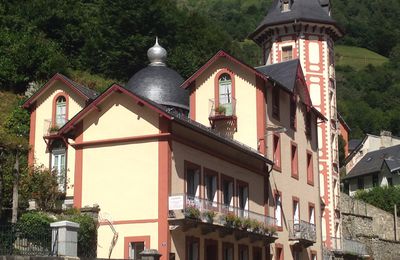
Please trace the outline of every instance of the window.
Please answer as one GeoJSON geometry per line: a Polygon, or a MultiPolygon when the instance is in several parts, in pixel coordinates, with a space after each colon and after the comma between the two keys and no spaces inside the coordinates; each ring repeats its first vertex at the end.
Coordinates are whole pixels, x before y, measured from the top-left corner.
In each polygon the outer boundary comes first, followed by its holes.
{"type": "Polygon", "coordinates": [[[311,185],[315,184],[314,183],[314,179],[313,166],[313,157],[311,152],[307,152],[307,183],[311,185]]]}
{"type": "Polygon", "coordinates": [[[145,245],[144,242],[130,242],[129,245],[129,259],[135,259],[133,260],[140,259],[141,259],[141,256],[138,254],[140,253],[145,249],[145,245]]]}
{"type": "Polygon", "coordinates": [[[300,250],[297,248],[293,248],[292,252],[293,254],[293,260],[301,260],[300,255],[300,250]]]}
{"type": "Polygon", "coordinates": [[[292,3],[293,5],[293,0],[281,0],[281,12],[285,12],[290,11],[291,7],[292,3]]]}
{"type": "Polygon", "coordinates": [[[271,64],[271,46],[266,46],[265,49],[264,53],[265,65],[267,65],[271,64]]]}
{"type": "Polygon", "coordinates": [[[297,198],[293,198],[293,222],[295,225],[300,223],[300,216],[299,199],[297,198]]]}
{"type": "Polygon", "coordinates": [[[204,171],[204,183],[205,195],[205,199],[209,202],[209,206],[216,207],[217,207],[218,198],[217,187],[218,186],[217,179],[218,174],[212,170],[206,169],[204,171]]]}
{"type": "Polygon", "coordinates": [[[310,255],[310,257],[311,255],[310,260],[317,260],[317,252],[312,250],[310,255]]]}
{"type": "Polygon", "coordinates": [[[280,116],[280,91],[278,87],[274,87],[272,92],[272,115],[275,119],[279,120],[280,116]]]}
{"type": "Polygon", "coordinates": [[[229,243],[223,243],[223,260],[232,260],[234,259],[233,256],[234,255],[233,244],[229,243]]]}
{"type": "Polygon", "coordinates": [[[293,143],[292,142],[291,149],[291,173],[294,178],[298,179],[298,158],[297,145],[293,143]]]}
{"type": "MultiPolygon", "coordinates": [[[[253,258],[251,259],[256,260],[262,260],[262,249],[259,247],[253,247],[253,258]]],[[[270,259],[269,257],[268,259],[270,259]]]]}
{"type": "Polygon", "coordinates": [[[200,178],[200,166],[186,162],[186,193],[188,197],[189,200],[199,196],[200,188],[199,184],[200,178]]]}
{"type": "Polygon", "coordinates": [[[280,136],[278,135],[274,135],[273,138],[273,154],[274,168],[278,170],[280,170],[281,166],[281,155],[280,140],[280,136]]]}
{"type": "Polygon", "coordinates": [[[243,182],[238,181],[237,188],[237,196],[238,200],[239,214],[237,214],[241,217],[248,217],[249,203],[249,193],[248,184],[243,182]]]}
{"type": "Polygon", "coordinates": [[[279,244],[276,244],[275,247],[275,260],[283,260],[284,258],[283,249],[283,245],[279,244]]]}
{"type": "Polygon", "coordinates": [[[379,178],[377,174],[374,174],[372,177],[373,187],[375,187],[379,186],[379,178]]]}
{"type": "Polygon", "coordinates": [[[59,96],[56,100],[56,107],[55,122],[55,126],[59,128],[60,127],[61,127],[66,123],[67,117],[66,111],[67,109],[66,102],[66,98],[63,96],[59,96]]]}
{"type": "Polygon", "coordinates": [[[314,204],[311,204],[310,202],[309,207],[309,223],[314,224],[315,224],[315,208],[314,204]]]}
{"type": "Polygon", "coordinates": [[[60,192],[66,192],[66,148],[64,144],[60,141],[55,141],[52,146],[51,167],[52,171],[57,177],[60,192]]]}
{"type": "Polygon", "coordinates": [[[199,249],[200,251],[199,243],[199,239],[194,237],[186,237],[186,259],[189,260],[199,260],[199,249]]]}
{"type": "Polygon", "coordinates": [[[215,240],[209,239],[205,239],[205,248],[204,246],[205,252],[205,260],[211,260],[218,259],[218,242],[215,240]]]}
{"type": "Polygon", "coordinates": [[[249,251],[247,246],[243,245],[239,245],[239,260],[249,260],[249,251]]]}
{"type": "Polygon", "coordinates": [[[294,130],[296,130],[296,112],[297,108],[296,103],[296,97],[293,95],[290,99],[290,127],[294,130]]]}
{"type": "Polygon", "coordinates": [[[222,202],[224,207],[226,211],[233,211],[233,179],[225,176],[222,176],[222,202]]]}
{"type": "Polygon", "coordinates": [[[277,223],[276,221],[278,227],[282,227],[282,201],[281,194],[279,192],[275,192],[275,218],[277,219],[277,223]]]}
{"type": "Polygon", "coordinates": [[[360,189],[364,189],[364,178],[363,177],[359,177],[357,180],[357,188],[360,189]]]}
{"type": "Polygon", "coordinates": [[[227,104],[232,102],[232,82],[231,77],[229,74],[225,73],[221,75],[219,79],[219,105],[227,104]]]}
{"type": "Polygon", "coordinates": [[[292,52],[292,46],[284,46],[286,47],[282,47],[282,61],[288,61],[292,59],[293,59],[292,52]]]}

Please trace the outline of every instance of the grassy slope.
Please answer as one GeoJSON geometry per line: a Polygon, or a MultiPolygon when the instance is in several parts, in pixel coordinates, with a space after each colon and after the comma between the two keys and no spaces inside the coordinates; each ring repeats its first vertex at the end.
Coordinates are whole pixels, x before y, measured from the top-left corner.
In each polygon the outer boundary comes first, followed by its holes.
{"type": "Polygon", "coordinates": [[[337,66],[344,66],[348,65],[356,69],[360,69],[370,64],[375,66],[379,66],[383,63],[388,61],[388,58],[387,58],[369,50],[368,49],[350,46],[340,45],[335,45],[335,58],[337,66]]]}

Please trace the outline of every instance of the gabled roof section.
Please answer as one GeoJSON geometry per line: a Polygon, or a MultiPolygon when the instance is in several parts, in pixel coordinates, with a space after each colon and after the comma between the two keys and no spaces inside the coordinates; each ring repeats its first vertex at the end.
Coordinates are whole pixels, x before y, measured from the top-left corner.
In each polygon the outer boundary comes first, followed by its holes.
{"type": "Polygon", "coordinates": [[[394,146],[367,153],[352,169],[343,179],[349,179],[370,174],[380,172],[382,168],[383,162],[387,165],[391,172],[400,169],[400,145],[394,146]]]}
{"type": "Polygon", "coordinates": [[[293,92],[296,84],[297,74],[300,63],[299,59],[294,59],[288,61],[257,67],[256,66],[256,70],[260,72],[269,77],[274,81],[278,83],[288,91],[293,92]]]}
{"type": "Polygon", "coordinates": [[[111,94],[116,92],[125,94],[132,98],[134,101],[147,106],[153,110],[170,119],[170,116],[154,102],[147,99],[145,99],[134,94],[132,92],[117,84],[113,84],[99,96],[91,103],[83,109],[77,114],[61,128],[58,133],[60,134],[66,134],[75,128],[76,125],[87,115],[93,110],[97,110],[99,105],[111,95],[111,94]]]}
{"type": "Polygon", "coordinates": [[[345,129],[349,132],[351,131],[351,129],[346,122],[339,112],[337,113],[339,122],[342,124],[345,129]]]}
{"type": "Polygon", "coordinates": [[[67,77],[66,76],[59,73],[56,73],[52,78],[37,91],[29,98],[26,100],[22,106],[25,108],[29,108],[40,96],[43,93],[52,86],[55,82],[59,81],[66,85],[68,87],[74,92],[78,95],[82,97],[85,101],[89,101],[95,99],[98,95],[99,94],[95,91],[77,83],[67,77]]]}
{"type": "Polygon", "coordinates": [[[289,23],[310,22],[326,24],[329,24],[334,26],[342,33],[341,29],[337,25],[336,21],[332,18],[329,15],[322,7],[320,2],[317,0],[294,0],[291,6],[289,11],[282,11],[281,6],[282,0],[275,0],[271,6],[267,14],[259,25],[253,33],[248,37],[253,38],[265,28],[271,26],[289,23]]]}
{"type": "Polygon", "coordinates": [[[312,103],[304,77],[304,73],[303,73],[299,59],[294,59],[288,61],[257,67],[256,70],[262,73],[272,81],[278,84],[284,90],[290,93],[294,94],[297,86],[302,85],[302,89],[300,90],[299,94],[303,94],[304,102],[307,106],[312,107],[312,103]]]}
{"type": "Polygon", "coordinates": [[[217,61],[224,58],[240,66],[246,70],[254,74],[255,74],[265,80],[269,79],[263,74],[258,71],[252,67],[234,57],[226,52],[222,50],[220,50],[212,57],[198,70],[190,77],[185,81],[182,83],[181,87],[184,88],[188,88],[191,84],[193,82],[208,68],[217,61]]]}

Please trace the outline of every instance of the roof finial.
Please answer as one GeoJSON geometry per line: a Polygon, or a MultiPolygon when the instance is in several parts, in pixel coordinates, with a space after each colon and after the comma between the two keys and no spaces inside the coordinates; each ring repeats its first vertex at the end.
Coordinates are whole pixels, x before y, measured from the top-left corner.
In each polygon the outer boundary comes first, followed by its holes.
{"type": "Polygon", "coordinates": [[[156,40],[154,46],[149,49],[147,53],[150,62],[150,66],[163,66],[167,65],[165,63],[167,56],[167,52],[163,47],[159,45],[158,41],[158,37],[156,35],[156,40]]]}

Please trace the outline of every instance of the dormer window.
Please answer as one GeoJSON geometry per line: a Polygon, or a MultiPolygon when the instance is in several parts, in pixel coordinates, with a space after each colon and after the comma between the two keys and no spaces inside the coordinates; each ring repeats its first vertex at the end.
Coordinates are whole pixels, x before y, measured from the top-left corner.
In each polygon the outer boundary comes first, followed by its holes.
{"type": "Polygon", "coordinates": [[[293,3],[293,0],[281,0],[281,12],[286,12],[291,10],[291,7],[293,3]]]}
{"type": "Polygon", "coordinates": [[[219,79],[219,103],[220,105],[227,104],[232,102],[232,83],[230,75],[229,75],[225,73],[224,75],[223,73],[219,79]]]}

